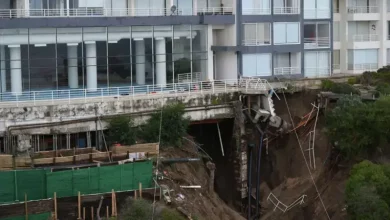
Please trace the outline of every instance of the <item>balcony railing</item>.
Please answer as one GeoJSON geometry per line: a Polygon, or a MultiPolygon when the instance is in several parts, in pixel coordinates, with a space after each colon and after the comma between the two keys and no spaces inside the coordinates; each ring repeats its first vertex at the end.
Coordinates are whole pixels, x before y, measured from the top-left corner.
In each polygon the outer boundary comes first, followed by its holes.
{"type": "Polygon", "coordinates": [[[366,63],[364,64],[348,64],[348,69],[351,70],[368,71],[376,71],[378,68],[378,64],[376,63],[366,63]]]}
{"type": "Polygon", "coordinates": [[[377,6],[351,6],[347,7],[347,12],[351,14],[366,13],[379,13],[379,7],[377,6]]]}
{"type": "Polygon", "coordinates": [[[28,17],[84,17],[88,16],[104,17],[127,16],[161,16],[184,15],[229,15],[233,14],[233,7],[210,7],[208,8],[201,8],[195,9],[187,8],[180,8],[173,11],[169,8],[151,9],[153,8],[126,8],[122,9],[110,8],[92,8],[64,9],[32,9],[28,10],[20,9],[0,9],[0,17],[3,18],[28,17]]]}
{"type": "Polygon", "coordinates": [[[319,37],[317,38],[304,38],[304,48],[307,49],[324,48],[329,48],[330,46],[330,38],[328,37],[319,37]]]}
{"type": "Polygon", "coordinates": [[[332,69],[335,70],[340,70],[340,64],[333,64],[332,69]]]}
{"type": "Polygon", "coordinates": [[[298,67],[276,67],[278,68],[274,68],[274,75],[290,75],[301,74],[301,69],[298,67]]]}
{"type": "Polygon", "coordinates": [[[358,35],[353,35],[351,40],[354,42],[368,42],[379,41],[379,36],[376,34],[362,34],[358,35]]]}
{"type": "Polygon", "coordinates": [[[304,9],[304,18],[307,19],[329,19],[331,14],[331,10],[328,8],[306,8],[308,9],[304,9]]]}
{"type": "Polygon", "coordinates": [[[271,8],[243,8],[242,10],[242,14],[245,15],[267,15],[271,14],[271,8]]]}
{"type": "Polygon", "coordinates": [[[88,103],[119,100],[134,100],[167,97],[187,96],[193,94],[206,94],[227,93],[225,92],[256,90],[260,92],[268,92],[272,87],[266,80],[258,78],[254,81],[251,79],[237,79],[218,81],[206,81],[168,84],[164,85],[151,85],[137,86],[115,87],[88,89],[55,90],[43,91],[29,91],[17,93],[9,92],[0,93],[0,107],[17,106],[31,106],[51,104],[63,104],[88,103]]]}
{"type": "Polygon", "coordinates": [[[309,78],[313,78],[326,77],[330,75],[330,68],[328,67],[306,67],[308,68],[304,68],[304,76],[309,78]]]}
{"type": "Polygon", "coordinates": [[[273,9],[273,13],[276,14],[299,14],[300,12],[300,8],[296,7],[274,7],[273,9]]]}
{"type": "Polygon", "coordinates": [[[266,39],[261,40],[257,39],[244,39],[243,41],[243,45],[246,46],[262,46],[271,45],[271,41],[270,39],[266,40],[266,39]]]}

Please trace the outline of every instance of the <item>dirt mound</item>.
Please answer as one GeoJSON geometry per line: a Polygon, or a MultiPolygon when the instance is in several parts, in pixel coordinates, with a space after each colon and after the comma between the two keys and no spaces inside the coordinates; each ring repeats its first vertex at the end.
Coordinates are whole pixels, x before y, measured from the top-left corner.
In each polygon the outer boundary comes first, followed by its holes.
{"type": "MultiPolygon", "coordinates": [[[[160,167],[160,171],[162,171],[166,177],[158,183],[167,185],[170,189],[174,190],[170,193],[172,200],[171,206],[177,207],[181,207],[197,219],[230,220],[239,220],[244,219],[241,215],[232,209],[222,200],[219,197],[214,191],[210,193],[208,189],[210,175],[205,163],[205,161],[197,161],[193,162],[168,164],[164,164],[160,167]],[[191,185],[200,185],[201,189],[184,189],[179,186],[189,186],[191,185]]],[[[176,148],[162,149],[159,155],[167,159],[168,158],[193,158],[199,156],[196,150],[191,146],[184,146],[180,149],[176,148]]]]}

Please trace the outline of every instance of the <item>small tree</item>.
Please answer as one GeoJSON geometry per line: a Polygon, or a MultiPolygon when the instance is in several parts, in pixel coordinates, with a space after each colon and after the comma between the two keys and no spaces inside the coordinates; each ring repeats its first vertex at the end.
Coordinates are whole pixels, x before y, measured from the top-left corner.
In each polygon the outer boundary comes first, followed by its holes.
{"type": "Polygon", "coordinates": [[[118,219],[121,220],[148,220],[152,219],[153,213],[152,203],[148,201],[143,199],[139,199],[135,200],[129,197],[123,205],[120,213],[118,219]]]}
{"type": "Polygon", "coordinates": [[[135,144],[136,140],[136,128],[134,127],[134,123],[131,117],[127,116],[118,116],[108,121],[108,131],[106,137],[107,141],[110,146],[115,143],[119,143],[125,145],[130,145],[135,144]]]}
{"type": "Polygon", "coordinates": [[[160,111],[153,114],[146,124],[143,128],[143,137],[146,141],[151,142],[158,142],[160,133],[160,120],[161,122],[161,144],[164,146],[181,146],[182,137],[186,134],[187,129],[189,125],[189,119],[184,117],[185,109],[184,105],[180,104],[176,104],[174,105],[169,105],[163,108],[162,109],[162,115],[160,111]],[[162,116],[162,122],[161,119],[161,114],[162,116]]]}
{"type": "Polygon", "coordinates": [[[161,220],[185,220],[187,219],[180,214],[180,213],[175,210],[167,208],[164,208],[161,213],[161,220]]]}

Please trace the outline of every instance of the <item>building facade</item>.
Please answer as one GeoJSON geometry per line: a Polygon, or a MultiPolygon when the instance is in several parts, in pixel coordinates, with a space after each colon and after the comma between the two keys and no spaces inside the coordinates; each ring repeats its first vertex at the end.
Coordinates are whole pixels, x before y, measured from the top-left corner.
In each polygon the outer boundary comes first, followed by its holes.
{"type": "MultiPolygon", "coordinates": [[[[206,81],[236,79],[240,77],[263,77],[286,76],[315,78],[331,76],[333,63],[337,59],[333,55],[333,16],[332,9],[334,4],[329,0],[142,0],[2,0],[0,4],[0,92],[16,95],[32,91],[88,89],[92,91],[102,88],[129,86],[162,85],[192,81],[206,81]]],[[[358,53],[348,49],[348,55],[358,53]]],[[[339,48],[339,55],[347,52],[339,48]]]]}
{"type": "Polygon", "coordinates": [[[381,67],[390,64],[390,43],[389,39],[390,31],[389,21],[390,11],[390,0],[370,0],[366,1],[354,0],[333,0],[334,14],[334,58],[333,63],[334,73],[341,73],[358,74],[367,71],[374,71],[381,67]]]}

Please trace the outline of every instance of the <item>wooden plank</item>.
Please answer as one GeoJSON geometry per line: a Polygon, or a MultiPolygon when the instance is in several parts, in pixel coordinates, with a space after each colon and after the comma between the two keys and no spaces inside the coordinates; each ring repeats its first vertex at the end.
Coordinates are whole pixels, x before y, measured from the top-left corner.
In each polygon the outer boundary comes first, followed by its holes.
{"type": "Polygon", "coordinates": [[[130,152],[129,153],[145,152],[145,153],[154,155],[158,153],[159,148],[159,144],[157,143],[148,143],[146,144],[139,144],[128,146],[113,146],[111,150],[114,155],[117,154],[130,152]]]}

